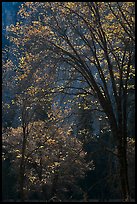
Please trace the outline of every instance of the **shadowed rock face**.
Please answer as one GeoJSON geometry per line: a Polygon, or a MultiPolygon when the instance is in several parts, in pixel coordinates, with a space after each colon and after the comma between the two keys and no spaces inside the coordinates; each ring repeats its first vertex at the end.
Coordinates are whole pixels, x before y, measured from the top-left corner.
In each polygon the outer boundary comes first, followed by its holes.
{"type": "Polygon", "coordinates": [[[17,13],[19,10],[20,5],[25,2],[2,2],[2,25],[5,26],[12,24],[16,24],[15,23],[17,19],[17,13]]]}
{"type": "Polygon", "coordinates": [[[11,24],[15,24],[17,19],[17,13],[19,9],[19,6],[24,2],[2,2],[2,47],[4,47],[4,46],[9,44],[8,39],[7,41],[5,36],[6,34],[6,26],[9,26],[11,24]]]}
{"type": "MultiPolygon", "coordinates": [[[[15,24],[17,20],[17,13],[19,10],[20,5],[24,2],[2,2],[2,48],[3,50],[6,46],[10,46],[10,43],[8,39],[6,39],[6,35],[8,35],[8,33],[6,31],[6,27],[12,24],[15,24]]],[[[3,86],[3,91],[2,98],[5,103],[10,103],[10,102],[14,96],[12,92],[10,91],[12,90],[5,89],[3,86]]],[[[3,119],[4,123],[6,122],[8,117],[4,111],[3,113],[3,119]]],[[[7,79],[8,81],[8,77],[9,79],[13,73],[14,72],[12,72],[7,75],[7,79]]],[[[8,56],[7,57],[11,54],[10,53],[6,55],[8,56]]],[[[16,123],[17,123],[17,121],[13,122],[16,123]]],[[[13,118],[12,119],[13,121],[13,118]]]]}

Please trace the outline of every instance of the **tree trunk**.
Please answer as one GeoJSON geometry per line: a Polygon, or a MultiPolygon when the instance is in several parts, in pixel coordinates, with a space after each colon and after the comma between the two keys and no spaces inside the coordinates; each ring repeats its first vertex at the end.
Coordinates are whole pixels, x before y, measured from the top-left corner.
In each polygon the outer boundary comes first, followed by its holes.
{"type": "Polygon", "coordinates": [[[126,110],[127,112],[126,105],[126,95],[124,94],[122,99],[121,93],[120,96],[118,99],[117,103],[118,119],[118,127],[117,131],[116,131],[118,135],[117,140],[118,155],[119,163],[119,173],[121,186],[121,190],[122,198],[123,202],[129,202],[130,200],[129,184],[128,179],[128,171],[127,154],[127,115],[126,110]],[[123,100],[123,104],[122,102],[123,100]]]}
{"type": "Polygon", "coordinates": [[[55,172],[55,174],[53,180],[51,192],[52,193],[52,197],[54,197],[56,195],[57,187],[58,177],[59,177],[58,173],[55,172]]]}
{"type": "Polygon", "coordinates": [[[20,167],[20,196],[21,202],[24,202],[24,169],[23,171],[24,167],[20,167]]]}
{"type": "Polygon", "coordinates": [[[119,167],[119,172],[120,178],[121,188],[122,198],[123,202],[129,202],[130,200],[129,184],[128,179],[128,166],[127,161],[126,144],[124,140],[124,138],[122,138],[119,140],[118,151],[119,167]]]}
{"type": "Polygon", "coordinates": [[[20,183],[20,198],[23,203],[24,201],[24,182],[25,168],[25,156],[26,142],[26,131],[25,133],[26,129],[27,128],[23,127],[23,134],[22,149],[22,156],[20,166],[20,179],[19,177],[20,183]]]}

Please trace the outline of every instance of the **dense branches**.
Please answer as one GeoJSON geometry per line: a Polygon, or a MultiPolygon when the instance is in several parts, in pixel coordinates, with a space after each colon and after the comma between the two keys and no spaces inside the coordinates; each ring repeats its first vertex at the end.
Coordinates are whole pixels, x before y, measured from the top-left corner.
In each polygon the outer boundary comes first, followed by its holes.
{"type": "Polygon", "coordinates": [[[135,76],[134,57],[135,36],[134,29],[134,19],[135,15],[134,2],[56,2],[25,2],[19,10],[20,20],[15,26],[11,25],[8,29],[11,42],[15,45],[16,52],[21,54],[18,60],[18,68],[16,72],[16,76],[19,84],[24,86],[24,93],[34,97],[36,102],[40,95],[45,97],[47,92],[54,94],[53,101],[61,97],[56,93],[66,93],[71,95],[73,90],[76,96],[80,95],[80,90],[84,91],[84,95],[90,96],[93,101],[92,95],[99,102],[108,119],[108,121],[118,153],[120,168],[121,189],[123,200],[125,201],[130,199],[128,182],[127,161],[128,115],[128,112],[131,106],[129,96],[131,90],[134,90],[134,80],[135,76]],[[41,84],[45,80],[47,84],[41,89],[41,84]],[[28,80],[32,80],[33,86],[26,83],[28,80]],[[80,76],[80,82],[78,82],[80,76]]]}

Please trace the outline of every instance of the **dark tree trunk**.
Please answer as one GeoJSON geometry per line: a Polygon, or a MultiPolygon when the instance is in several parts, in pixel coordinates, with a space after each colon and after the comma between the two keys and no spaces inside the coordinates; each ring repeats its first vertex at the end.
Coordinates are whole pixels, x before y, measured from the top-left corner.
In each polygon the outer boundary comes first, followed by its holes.
{"type": "Polygon", "coordinates": [[[129,202],[130,200],[129,181],[128,183],[128,172],[127,155],[127,143],[126,145],[127,141],[126,142],[127,138],[125,137],[120,136],[119,141],[118,147],[118,151],[119,167],[120,182],[121,186],[121,191],[123,202],[129,202]]]}
{"type": "Polygon", "coordinates": [[[117,133],[117,148],[118,152],[119,166],[119,174],[120,178],[121,190],[122,198],[123,202],[129,202],[130,200],[129,184],[128,179],[128,171],[127,154],[127,117],[126,95],[124,94],[122,98],[121,92],[120,90],[120,95],[117,100],[117,104],[118,122],[116,133],[117,133]]]}
{"type": "Polygon", "coordinates": [[[24,178],[25,172],[25,156],[26,142],[26,129],[27,128],[23,127],[23,134],[22,149],[22,154],[20,166],[20,179],[19,177],[20,185],[20,198],[23,203],[24,201],[25,198],[24,197],[24,182],[25,176],[24,178]]]}
{"type": "Polygon", "coordinates": [[[52,185],[52,189],[51,190],[53,198],[56,194],[57,188],[58,177],[58,173],[55,173],[52,185]]]}

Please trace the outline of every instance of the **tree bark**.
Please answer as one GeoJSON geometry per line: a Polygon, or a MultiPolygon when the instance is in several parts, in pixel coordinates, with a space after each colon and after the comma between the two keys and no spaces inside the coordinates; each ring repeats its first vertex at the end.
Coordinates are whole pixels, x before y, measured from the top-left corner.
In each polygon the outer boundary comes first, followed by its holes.
{"type": "Polygon", "coordinates": [[[124,138],[119,135],[120,137],[118,147],[118,151],[119,167],[119,172],[120,178],[121,190],[122,198],[123,202],[129,202],[130,200],[129,182],[128,181],[128,171],[127,156],[127,151],[125,139],[127,138],[124,138]]]}
{"type": "Polygon", "coordinates": [[[51,192],[52,193],[52,197],[54,197],[56,194],[57,187],[58,177],[59,177],[58,173],[59,172],[55,173],[53,180],[51,192]]]}
{"type": "Polygon", "coordinates": [[[25,156],[26,142],[26,129],[27,128],[23,127],[23,134],[22,149],[22,154],[20,166],[20,179],[19,177],[20,183],[20,198],[23,203],[25,199],[24,192],[24,182],[25,168],[25,156]]]}

